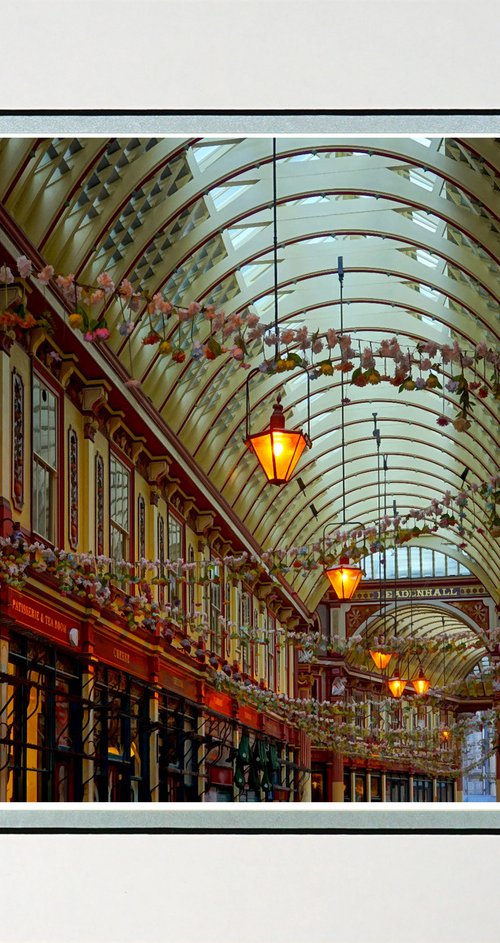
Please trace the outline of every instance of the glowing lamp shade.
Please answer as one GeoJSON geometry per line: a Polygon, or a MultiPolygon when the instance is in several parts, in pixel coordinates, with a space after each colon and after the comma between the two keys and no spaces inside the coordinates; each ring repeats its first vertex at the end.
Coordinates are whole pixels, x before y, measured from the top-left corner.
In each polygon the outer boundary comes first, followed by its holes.
{"type": "Polygon", "coordinates": [[[362,572],[360,568],[349,565],[348,558],[341,558],[338,566],[325,569],[325,573],[338,598],[342,600],[348,600],[352,598],[361,580],[362,572]]]}
{"type": "Polygon", "coordinates": [[[388,682],[388,686],[391,693],[393,697],[397,698],[401,697],[403,693],[407,683],[407,681],[402,679],[397,672],[391,677],[388,682]]]}
{"type": "Polygon", "coordinates": [[[430,682],[425,676],[421,670],[418,677],[412,681],[413,688],[418,695],[426,694],[430,686],[430,682]]]}
{"type": "Polygon", "coordinates": [[[245,441],[247,446],[256,456],[269,482],[276,485],[281,485],[289,481],[308,442],[303,433],[287,431],[285,427],[283,408],[279,402],[275,406],[271,419],[269,429],[260,434],[248,435],[245,441]]]}
{"type": "Polygon", "coordinates": [[[372,658],[375,665],[379,670],[384,670],[387,666],[392,657],[392,654],[382,653],[384,652],[374,651],[370,650],[369,653],[372,658]]]}

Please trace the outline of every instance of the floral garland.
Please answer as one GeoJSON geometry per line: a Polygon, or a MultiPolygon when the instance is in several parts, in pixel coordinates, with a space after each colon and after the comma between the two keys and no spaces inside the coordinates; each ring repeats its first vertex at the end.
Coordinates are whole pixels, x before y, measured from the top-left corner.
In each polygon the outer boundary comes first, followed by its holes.
{"type": "MultiPolygon", "coordinates": [[[[78,553],[49,548],[38,542],[28,544],[19,536],[0,538],[0,582],[17,589],[22,589],[30,575],[44,575],[54,579],[62,595],[75,597],[98,609],[106,609],[124,619],[131,630],[141,627],[174,639],[177,626],[183,637],[188,639],[191,647],[206,643],[210,635],[207,612],[186,612],[177,604],[160,605],[152,597],[151,586],[168,586],[167,577],[154,574],[165,571],[175,574],[177,582],[188,582],[187,575],[197,564],[166,561],[162,563],[143,560],[136,563],[118,562],[109,557],[78,553]],[[139,591],[137,595],[127,593],[128,586],[137,586],[139,591]]],[[[265,645],[270,644],[264,630],[241,626],[221,616],[219,620],[220,629],[230,639],[238,638],[245,643],[251,641],[265,645]]],[[[281,647],[292,643],[302,651],[318,645],[319,633],[312,631],[295,631],[281,626],[276,628],[276,642],[281,647]]],[[[210,582],[210,566],[206,565],[208,574],[193,581],[199,585],[210,582]]]]}
{"type": "MultiPolygon", "coordinates": [[[[213,672],[213,681],[216,688],[231,694],[238,701],[252,706],[259,711],[271,712],[288,724],[304,731],[315,745],[337,750],[350,758],[375,758],[391,762],[407,762],[413,766],[457,776],[462,772],[461,750],[471,732],[482,729],[485,719],[463,718],[452,724],[442,724],[434,730],[412,729],[399,724],[388,730],[376,729],[371,723],[368,728],[357,713],[367,705],[352,700],[341,704],[311,699],[296,699],[262,689],[229,677],[222,672],[213,672]]],[[[410,703],[388,699],[369,703],[380,718],[385,714],[392,721],[401,707],[404,716],[411,708],[410,703]]],[[[487,712],[486,721],[493,722],[500,717],[500,708],[487,712]]]]}
{"type": "MultiPolygon", "coordinates": [[[[452,421],[443,413],[436,421],[441,427],[452,423],[457,432],[470,429],[472,414],[471,393],[482,401],[491,394],[485,374],[479,379],[477,372],[479,364],[492,367],[490,382],[495,399],[500,395],[500,354],[482,342],[469,350],[462,350],[457,342],[440,345],[430,341],[418,343],[413,350],[401,346],[396,337],[382,340],[378,346],[369,341],[363,349],[360,341],[356,351],[350,334],[339,334],[332,328],[325,332],[311,331],[305,326],[298,329],[282,328],[277,335],[273,326],[262,323],[258,315],[247,311],[226,317],[224,311],[209,303],[191,302],[187,307],[173,304],[159,292],[153,295],[143,291],[135,291],[131,282],[125,278],[117,287],[107,272],[101,272],[93,286],[78,284],[73,274],[58,275],[50,264],[34,275],[32,262],[24,255],[16,260],[18,280],[7,265],[0,266],[0,284],[20,287],[22,295],[13,298],[0,315],[0,329],[14,337],[41,324],[25,311],[26,281],[34,277],[43,286],[53,283],[73,310],[67,321],[89,344],[109,340],[110,330],[104,317],[104,310],[112,298],[118,299],[123,317],[116,331],[124,338],[130,337],[139,324],[130,317],[144,307],[149,328],[142,340],[142,345],[154,347],[160,356],[178,364],[187,361],[211,360],[227,355],[247,370],[250,348],[254,359],[259,344],[263,354],[266,346],[284,345],[286,352],[260,362],[259,371],[266,376],[305,368],[312,379],[333,375],[336,370],[348,375],[352,384],[359,387],[387,382],[403,391],[443,390],[458,396],[457,415],[452,421]],[[444,381],[445,365],[455,365],[458,371],[444,381]],[[205,327],[205,340],[199,340],[194,333],[205,327]],[[173,339],[172,318],[177,322],[177,341],[173,339]],[[394,373],[387,372],[388,361],[394,364],[394,373]],[[466,370],[472,371],[473,379],[467,379],[466,370]],[[315,362],[327,350],[327,357],[315,362]],[[332,354],[338,347],[338,358],[332,354]]],[[[139,387],[140,381],[132,377],[127,385],[139,387]]]]}

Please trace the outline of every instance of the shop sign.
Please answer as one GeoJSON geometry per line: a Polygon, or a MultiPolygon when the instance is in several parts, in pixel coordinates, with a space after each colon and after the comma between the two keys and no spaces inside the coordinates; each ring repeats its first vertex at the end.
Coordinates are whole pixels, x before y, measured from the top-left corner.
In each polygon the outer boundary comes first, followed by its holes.
{"type": "MultiPolygon", "coordinates": [[[[465,586],[455,585],[447,586],[434,586],[399,588],[396,591],[396,600],[412,599],[445,599],[475,596],[484,596],[485,594],[483,587],[479,585],[469,585],[465,586]]],[[[381,592],[377,589],[357,589],[355,602],[364,601],[378,600],[381,592]]],[[[388,602],[394,599],[394,589],[386,588],[384,596],[388,602]]]]}
{"type": "Polygon", "coordinates": [[[150,673],[149,666],[149,658],[147,653],[139,651],[133,647],[121,641],[105,638],[96,631],[94,641],[94,651],[98,659],[141,680],[148,681],[150,673]]]}
{"type": "Polygon", "coordinates": [[[177,694],[192,701],[197,701],[197,692],[196,683],[193,679],[180,677],[172,673],[168,666],[160,665],[159,676],[159,682],[163,688],[172,693],[177,694]]]}
{"type": "Polygon", "coordinates": [[[214,711],[228,716],[232,716],[233,712],[232,706],[233,707],[231,698],[229,696],[219,692],[209,691],[206,696],[205,702],[207,707],[208,707],[214,711]]]}
{"type": "Polygon", "coordinates": [[[244,706],[238,708],[238,720],[243,724],[256,728],[258,727],[258,712],[250,707],[242,707],[244,706]]]}
{"type": "Polygon", "coordinates": [[[64,614],[24,593],[9,588],[7,596],[6,615],[19,625],[34,631],[42,636],[76,649],[81,648],[81,622],[64,614]]]}

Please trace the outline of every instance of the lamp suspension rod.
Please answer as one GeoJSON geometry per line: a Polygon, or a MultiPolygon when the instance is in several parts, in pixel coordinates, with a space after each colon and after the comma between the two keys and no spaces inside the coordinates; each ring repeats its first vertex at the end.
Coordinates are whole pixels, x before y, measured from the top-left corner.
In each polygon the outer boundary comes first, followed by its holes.
{"type": "Polygon", "coordinates": [[[250,379],[260,372],[258,368],[254,368],[247,373],[246,384],[246,424],[245,422],[246,430],[246,439],[248,439],[250,434],[250,394],[249,383],[250,379]]]}
{"type": "MultiPolygon", "coordinates": [[[[377,453],[377,496],[378,518],[378,531],[379,553],[379,599],[381,616],[385,608],[385,593],[383,593],[382,568],[382,553],[380,549],[381,543],[381,481],[380,458],[380,448],[381,440],[380,431],[377,426],[377,412],[372,413],[374,422],[374,428],[372,434],[376,441],[377,453]]],[[[384,631],[385,629],[385,614],[384,616],[384,631]]]]}
{"type": "Polygon", "coordinates": [[[277,177],[276,170],[277,164],[276,137],[273,137],[273,223],[274,265],[274,297],[275,319],[275,334],[276,338],[275,347],[275,359],[278,360],[279,356],[279,329],[278,306],[278,257],[277,228],[277,177]]]}
{"type": "MultiPolygon", "coordinates": [[[[341,449],[342,473],[342,497],[343,521],[346,522],[346,498],[345,475],[345,435],[344,412],[344,373],[341,368],[341,449]]],[[[343,336],[343,285],[344,275],[343,258],[341,255],[338,259],[338,276],[340,287],[340,335],[343,336]]],[[[343,349],[341,345],[341,367],[343,366],[343,349]]]]}
{"type": "Polygon", "coordinates": [[[307,434],[310,443],[311,440],[311,421],[310,398],[310,372],[311,371],[307,370],[307,434]]]}
{"type": "MultiPolygon", "coordinates": [[[[397,627],[397,584],[396,577],[397,555],[397,543],[398,529],[395,525],[395,546],[394,551],[395,555],[394,564],[394,632],[395,638],[398,634],[397,627]]],[[[397,515],[397,506],[396,499],[393,499],[393,515],[395,519],[397,515]]]]}

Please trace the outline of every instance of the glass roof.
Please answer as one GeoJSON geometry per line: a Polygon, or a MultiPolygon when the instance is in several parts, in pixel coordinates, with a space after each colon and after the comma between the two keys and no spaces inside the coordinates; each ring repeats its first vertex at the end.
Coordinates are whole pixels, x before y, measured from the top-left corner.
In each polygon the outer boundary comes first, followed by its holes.
{"type": "MultiPolygon", "coordinates": [[[[396,138],[280,138],[277,165],[279,318],[282,326],[339,327],[338,255],[344,258],[344,326],[357,346],[395,335],[412,348],[419,340],[496,345],[498,334],[500,144],[490,139],[396,138]]],[[[0,141],[0,200],[43,258],[60,272],[73,272],[81,283],[93,284],[104,268],[117,284],[124,278],[152,294],[161,290],[173,303],[212,302],[224,308],[227,316],[249,310],[273,321],[272,140],[266,137],[239,138],[77,139],[5,139],[0,141]]],[[[311,390],[312,447],[298,467],[305,491],[294,482],[280,490],[264,484],[253,457],[243,445],[246,373],[233,361],[169,363],[141,345],[148,327],[143,311],[137,312],[137,327],[128,339],[112,331],[109,344],[140,382],[158,411],[262,547],[304,544],[319,538],[326,523],[341,518],[340,419],[340,382],[337,375],[316,381],[311,390]]],[[[427,393],[416,396],[385,384],[374,387],[348,387],[345,420],[348,519],[371,522],[377,514],[377,479],[372,414],[377,411],[384,453],[389,456],[388,490],[402,513],[460,487],[463,467],[470,469],[469,481],[483,482],[496,470],[498,424],[491,397],[475,404],[475,421],[467,436],[437,425],[438,415],[453,415],[449,397],[427,393]]],[[[288,426],[301,427],[306,421],[306,383],[288,374],[261,378],[252,389],[252,422],[256,430],[266,423],[277,391],[281,391],[288,426]]],[[[464,558],[449,532],[442,530],[427,545],[461,559],[494,596],[500,577],[500,561],[494,538],[475,534],[464,558]]],[[[314,572],[289,578],[311,611],[325,592],[324,577],[314,572]]],[[[465,513],[470,523],[485,523],[482,505],[471,501],[465,513]]],[[[118,324],[121,314],[117,301],[106,312],[108,325],[118,324]]]]}

